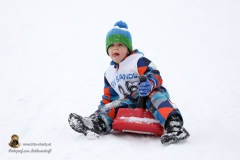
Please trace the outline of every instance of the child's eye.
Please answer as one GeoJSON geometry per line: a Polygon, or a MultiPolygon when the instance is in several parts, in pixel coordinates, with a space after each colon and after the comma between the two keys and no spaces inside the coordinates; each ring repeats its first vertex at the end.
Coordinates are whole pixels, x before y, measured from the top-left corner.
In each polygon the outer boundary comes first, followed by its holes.
{"type": "Polygon", "coordinates": [[[117,45],[122,46],[124,45],[120,43],[117,45]]]}

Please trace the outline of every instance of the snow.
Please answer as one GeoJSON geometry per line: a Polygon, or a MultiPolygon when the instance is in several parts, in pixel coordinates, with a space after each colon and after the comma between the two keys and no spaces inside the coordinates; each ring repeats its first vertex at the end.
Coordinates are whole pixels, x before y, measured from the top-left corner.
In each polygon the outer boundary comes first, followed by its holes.
{"type": "Polygon", "coordinates": [[[240,98],[240,44],[240,2],[236,0],[228,1],[224,0],[180,1],[147,1],[143,0],[133,1],[112,1],[108,0],[98,1],[81,1],[45,0],[39,1],[21,0],[0,0],[0,128],[0,159],[82,159],[87,160],[96,159],[100,160],[111,159],[134,159],[139,160],[154,159],[182,159],[186,160],[239,159],[240,140],[239,135],[240,109],[238,105],[240,98]],[[126,22],[133,39],[133,47],[138,49],[154,62],[160,71],[164,81],[164,85],[170,93],[172,101],[177,104],[184,117],[184,125],[191,135],[189,139],[184,142],[167,146],[161,144],[159,137],[114,132],[96,139],[90,140],[74,131],[68,125],[68,115],[73,112],[87,116],[96,110],[101,99],[103,88],[103,74],[109,64],[110,60],[105,51],[105,36],[118,19],[126,22]],[[13,134],[18,134],[21,146],[15,150],[8,145],[13,134]],[[51,150],[41,153],[33,152],[37,150],[51,150]],[[23,143],[33,143],[33,146],[24,146],[23,143]],[[37,143],[52,144],[49,146],[41,146],[37,143]],[[28,153],[17,150],[34,150],[28,153]]]}
{"type": "Polygon", "coordinates": [[[139,123],[145,123],[149,124],[156,123],[160,123],[155,119],[145,118],[131,117],[122,117],[124,116],[120,117],[120,119],[125,121],[139,123]]]}

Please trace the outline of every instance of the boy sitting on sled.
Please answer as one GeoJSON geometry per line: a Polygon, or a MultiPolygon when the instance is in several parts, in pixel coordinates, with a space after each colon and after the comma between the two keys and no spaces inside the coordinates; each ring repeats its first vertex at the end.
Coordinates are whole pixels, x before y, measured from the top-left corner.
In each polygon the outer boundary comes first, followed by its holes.
{"type": "Polygon", "coordinates": [[[126,107],[136,108],[136,104],[139,96],[147,96],[146,107],[160,123],[165,130],[165,134],[161,136],[161,141],[163,144],[174,143],[188,138],[190,135],[183,126],[183,119],[179,110],[173,106],[169,98],[169,95],[167,91],[162,85],[162,79],[159,72],[154,64],[150,60],[143,56],[143,54],[137,50],[132,50],[132,39],[126,23],[119,20],[108,33],[106,37],[106,51],[108,55],[112,60],[104,75],[104,94],[101,103],[96,111],[90,117],[83,117],[74,113],[71,113],[68,120],[71,127],[74,130],[85,135],[92,133],[96,135],[105,134],[109,133],[112,128],[112,123],[116,115],[117,110],[120,108],[128,108],[126,107]],[[140,82],[138,78],[139,75],[144,75],[148,78],[145,82],[140,82]]]}

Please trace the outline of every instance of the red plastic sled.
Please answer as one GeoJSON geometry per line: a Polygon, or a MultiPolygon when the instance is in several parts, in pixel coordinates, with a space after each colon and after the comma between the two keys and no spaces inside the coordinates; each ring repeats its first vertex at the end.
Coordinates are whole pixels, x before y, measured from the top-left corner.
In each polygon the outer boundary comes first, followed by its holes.
{"type": "Polygon", "coordinates": [[[143,134],[147,134],[157,136],[161,136],[164,132],[163,128],[162,127],[159,123],[153,116],[151,113],[144,108],[138,108],[134,109],[126,108],[120,108],[118,111],[117,115],[113,122],[113,127],[112,125],[113,130],[121,132],[127,132],[143,134]]]}

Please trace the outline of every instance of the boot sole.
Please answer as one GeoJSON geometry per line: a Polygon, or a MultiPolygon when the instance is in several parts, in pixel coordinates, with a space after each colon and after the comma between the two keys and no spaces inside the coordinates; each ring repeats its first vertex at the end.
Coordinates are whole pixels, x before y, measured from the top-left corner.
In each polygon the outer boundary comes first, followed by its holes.
{"type": "Polygon", "coordinates": [[[85,135],[85,136],[92,135],[90,136],[95,135],[97,138],[99,135],[99,133],[95,130],[92,128],[90,128],[86,125],[85,124],[83,118],[84,120],[84,118],[74,113],[70,113],[68,121],[70,125],[71,128],[75,131],[79,133],[81,133],[85,135]],[[72,122],[75,121],[75,123],[72,122]]]}
{"type": "Polygon", "coordinates": [[[171,144],[176,143],[180,141],[184,140],[190,137],[190,134],[185,130],[187,129],[183,128],[183,133],[185,133],[184,137],[183,135],[182,137],[181,134],[177,136],[178,135],[163,135],[161,138],[161,143],[164,144],[168,145],[171,144]]]}

